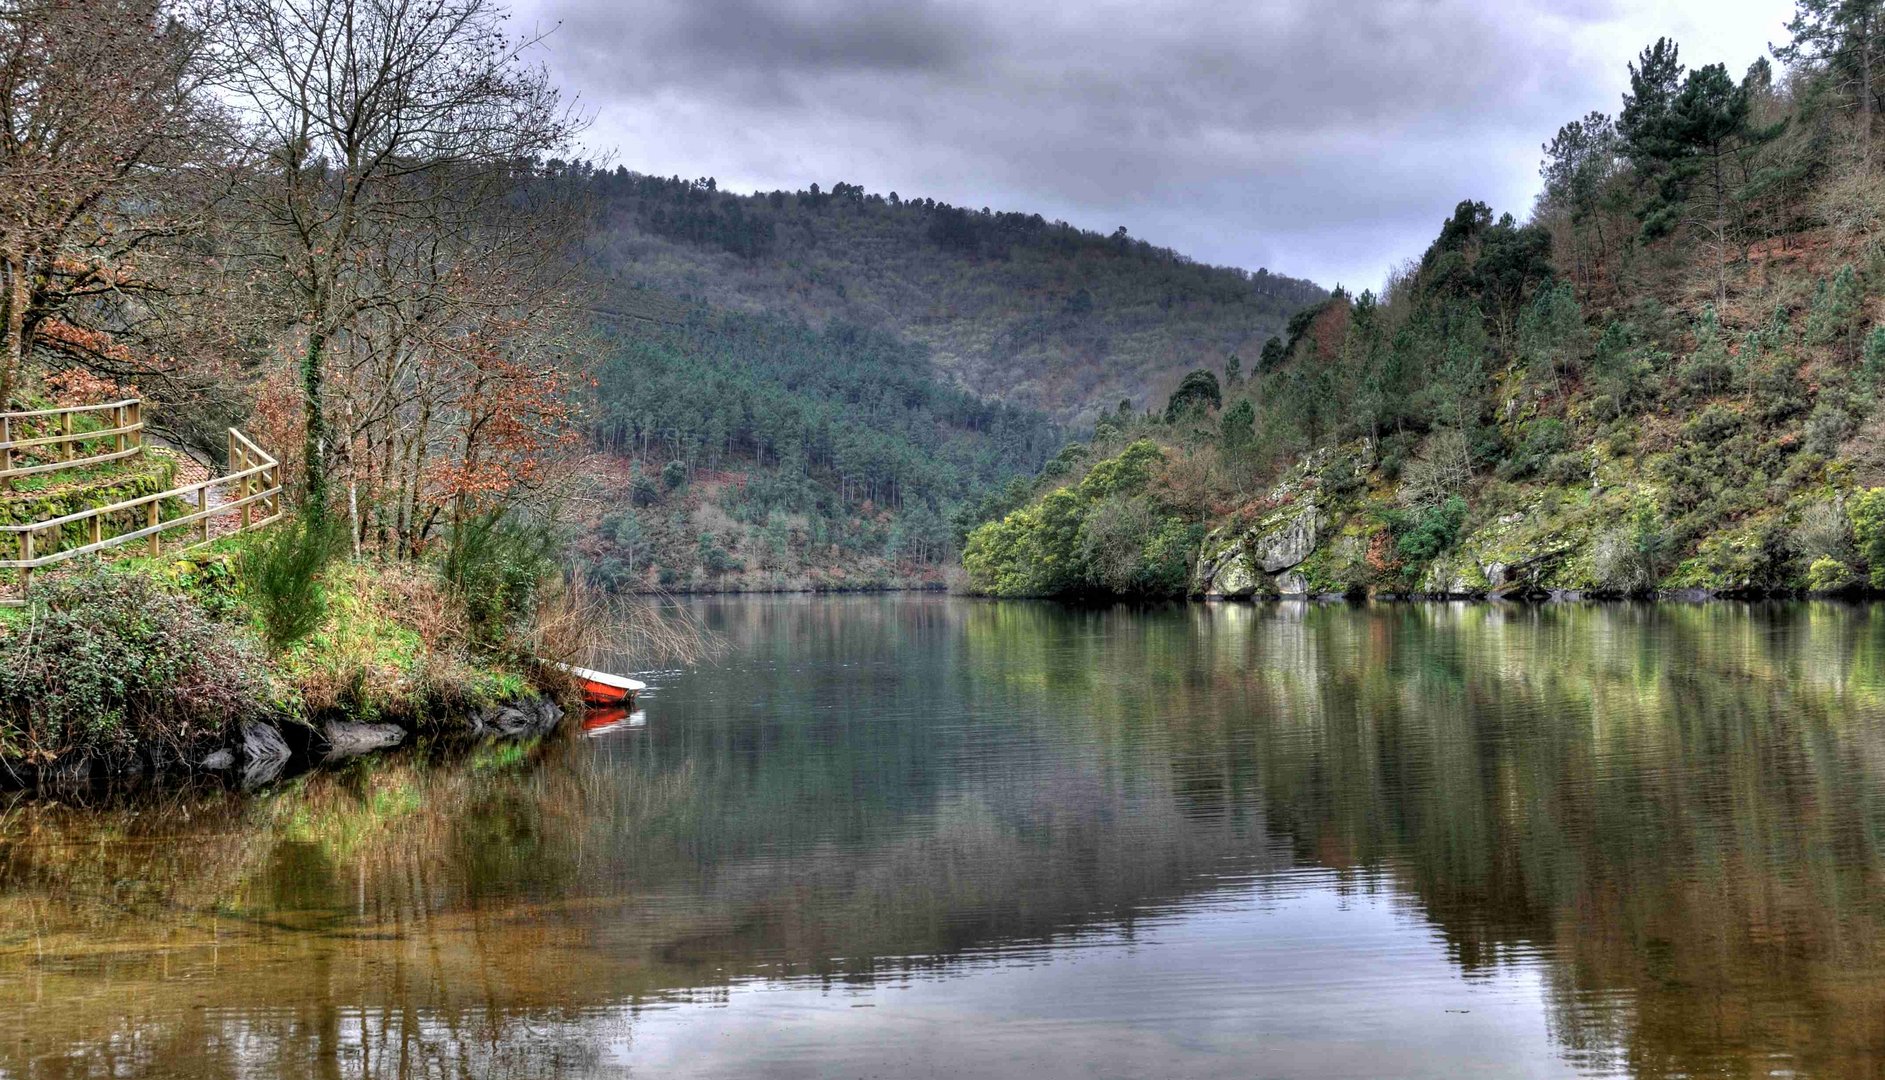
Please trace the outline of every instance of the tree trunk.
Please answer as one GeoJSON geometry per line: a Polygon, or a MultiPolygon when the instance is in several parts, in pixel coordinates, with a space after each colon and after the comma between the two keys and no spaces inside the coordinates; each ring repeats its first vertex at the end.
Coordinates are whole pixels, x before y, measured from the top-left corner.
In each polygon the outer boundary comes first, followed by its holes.
{"type": "Polygon", "coordinates": [[[1874,26],[1875,18],[1869,15],[1861,20],[1858,29],[1861,36],[1861,41],[1859,50],[1861,71],[1861,140],[1862,162],[1869,168],[1872,161],[1872,132],[1875,106],[1872,75],[1874,26]]]}
{"type": "Polygon", "coordinates": [[[25,257],[15,256],[8,259],[5,295],[0,300],[4,307],[4,351],[0,358],[0,411],[10,407],[18,376],[23,369],[28,349],[26,315],[31,299],[31,288],[25,257]]]}
{"type": "Polygon", "coordinates": [[[316,518],[326,513],[325,426],[323,392],[323,365],[326,341],[318,309],[309,332],[309,340],[301,371],[305,420],[304,467],[306,474],[304,510],[316,518]]]}

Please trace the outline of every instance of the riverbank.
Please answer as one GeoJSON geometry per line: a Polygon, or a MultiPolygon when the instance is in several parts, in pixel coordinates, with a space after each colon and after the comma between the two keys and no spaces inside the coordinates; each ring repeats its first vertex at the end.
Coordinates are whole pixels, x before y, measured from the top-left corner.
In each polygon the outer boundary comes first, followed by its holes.
{"type": "Polygon", "coordinates": [[[1467,496],[1427,490],[1416,463],[1396,459],[1367,439],[1306,455],[1267,488],[1224,505],[1186,493],[1196,479],[1192,451],[1143,438],[1119,447],[1116,435],[1066,454],[1074,477],[972,532],[963,557],[970,591],[997,596],[1110,596],[1136,598],[1375,597],[1409,599],[1754,598],[1885,595],[1885,490],[1829,470],[1793,491],[1725,520],[1671,513],[1668,487],[1646,482],[1639,462],[1595,452],[1547,476],[1479,480],[1467,496]]]}
{"type": "Polygon", "coordinates": [[[536,658],[566,648],[585,621],[553,587],[481,622],[434,567],[340,558],[318,571],[318,590],[302,603],[306,623],[287,641],[269,623],[269,603],[242,571],[245,550],[268,539],[223,541],[180,558],[85,565],[34,580],[23,605],[0,613],[0,785],[79,784],[107,775],[196,770],[233,773],[258,784],[302,763],[342,758],[416,739],[530,735],[554,727],[573,693],[568,677],[536,658]]]}

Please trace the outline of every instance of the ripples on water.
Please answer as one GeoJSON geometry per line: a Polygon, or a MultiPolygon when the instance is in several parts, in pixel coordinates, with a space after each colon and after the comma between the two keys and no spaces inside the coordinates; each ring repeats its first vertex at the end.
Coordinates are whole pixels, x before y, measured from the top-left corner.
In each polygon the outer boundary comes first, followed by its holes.
{"type": "Polygon", "coordinates": [[[1830,606],[1202,606],[1094,611],[925,597],[729,600],[700,607],[733,648],[709,669],[658,673],[645,721],[447,760],[394,756],[295,781],[258,798],[191,788],[83,807],[0,801],[0,1077],[1113,1076],[1329,1077],[1877,1075],[1885,1066],[1885,893],[1878,876],[1885,837],[1885,609],[1830,606]]]}

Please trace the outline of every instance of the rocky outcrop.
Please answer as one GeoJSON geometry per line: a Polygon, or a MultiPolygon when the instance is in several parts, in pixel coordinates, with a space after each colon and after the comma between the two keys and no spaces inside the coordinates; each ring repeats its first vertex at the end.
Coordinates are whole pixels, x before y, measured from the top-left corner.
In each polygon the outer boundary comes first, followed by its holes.
{"type": "Polygon", "coordinates": [[[1300,565],[1316,548],[1319,518],[1314,501],[1306,501],[1268,531],[1253,534],[1246,539],[1246,547],[1255,566],[1266,574],[1276,574],[1300,565]]]}
{"type": "Polygon", "coordinates": [[[1261,595],[1303,595],[1308,589],[1303,575],[1294,571],[1316,551],[1323,519],[1313,498],[1302,498],[1274,511],[1253,526],[1239,531],[1220,531],[1207,538],[1192,591],[1208,597],[1239,598],[1261,595]]]}

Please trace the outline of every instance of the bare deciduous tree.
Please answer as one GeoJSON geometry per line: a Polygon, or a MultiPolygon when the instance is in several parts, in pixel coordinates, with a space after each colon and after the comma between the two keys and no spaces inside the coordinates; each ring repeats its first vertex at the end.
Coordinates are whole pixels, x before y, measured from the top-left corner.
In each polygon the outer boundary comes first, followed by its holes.
{"type": "Polygon", "coordinates": [[[149,272],[157,243],[198,231],[206,202],[195,189],[211,171],[223,126],[214,100],[204,91],[212,75],[200,21],[159,0],[0,0],[0,404],[13,397],[23,365],[38,346],[122,363],[122,347],[100,331],[132,318],[143,302],[171,287],[168,276],[149,272]]]}
{"type": "Polygon", "coordinates": [[[326,506],[333,417],[327,398],[328,371],[337,354],[388,362],[405,346],[387,336],[436,285],[452,278],[464,238],[483,226],[506,186],[493,180],[525,181],[537,159],[564,146],[579,124],[539,69],[524,63],[523,44],[506,36],[504,10],[490,0],[214,0],[228,94],[244,121],[253,169],[241,201],[253,231],[245,257],[261,261],[292,296],[298,317],[299,377],[304,417],[307,503],[319,513],[326,506]]]}

